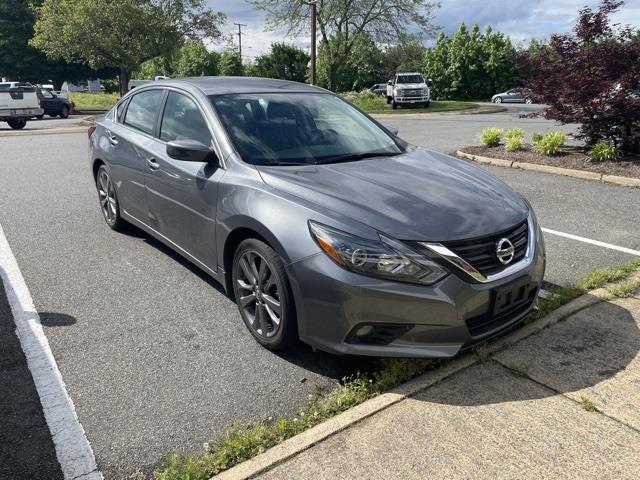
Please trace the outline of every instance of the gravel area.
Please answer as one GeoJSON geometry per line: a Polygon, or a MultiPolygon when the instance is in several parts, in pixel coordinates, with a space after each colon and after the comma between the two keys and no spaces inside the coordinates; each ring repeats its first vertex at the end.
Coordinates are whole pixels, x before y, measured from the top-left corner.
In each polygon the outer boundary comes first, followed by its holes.
{"type": "Polygon", "coordinates": [[[524,150],[516,152],[507,152],[503,146],[494,147],[476,146],[462,148],[464,152],[476,155],[512,161],[533,163],[594,172],[612,175],[640,178],[640,157],[628,157],[623,160],[614,162],[591,162],[582,148],[565,146],[558,155],[551,157],[540,155],[527,145],[524,150]]]}

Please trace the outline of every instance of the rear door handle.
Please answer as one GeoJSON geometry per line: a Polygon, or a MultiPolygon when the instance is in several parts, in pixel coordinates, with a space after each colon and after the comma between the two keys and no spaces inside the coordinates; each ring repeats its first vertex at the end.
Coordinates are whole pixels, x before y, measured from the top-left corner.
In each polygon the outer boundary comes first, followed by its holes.
{"type": "Polygon", "coordinates": [[[109,142],[114,146],[118,145],[118,138],[109,131],[106,132],[109,142]]]}
{"type": "Polygon", "coordinates": [[[160,166],[158,162],[153,158],[149,158],[148,160],[147,158],[147,164],[150,169],[155,170],[159,168],[160,166]]]}

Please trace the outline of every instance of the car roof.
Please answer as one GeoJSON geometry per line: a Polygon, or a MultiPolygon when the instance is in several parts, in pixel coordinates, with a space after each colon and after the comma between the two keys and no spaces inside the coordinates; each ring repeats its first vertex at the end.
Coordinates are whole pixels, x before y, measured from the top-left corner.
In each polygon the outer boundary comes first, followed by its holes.
{"type": "Polygon", "coordinates": [[[234,93],[273,93],[277,92],[300,93],[327,93],[327,90],[306,84],[283,80],[253,77],[233,77],[217,76],[215,77],[195,77],[175,79],[168,79],[151,82],[151,85],[160,86],[190,86],[199,89],[207,95],[225,94],[234,93]]]}

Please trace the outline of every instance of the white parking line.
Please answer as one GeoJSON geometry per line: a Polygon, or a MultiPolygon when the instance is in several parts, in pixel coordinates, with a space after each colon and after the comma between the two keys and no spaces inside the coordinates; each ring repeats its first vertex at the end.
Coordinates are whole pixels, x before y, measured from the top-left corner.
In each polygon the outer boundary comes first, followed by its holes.
{"type": "Polygon", "coordinates": [[[103,478],[98,470],[93,452],[82,427],[78,420],[73,403],[67,392],[49,345],[28,289],[0,224],[0,274],[13,315],[18,336],[23,350],[41,402],[45,418],[52,436],[57,458],[65,479],[69,480],[80,477],[84,480],[98,480],[103,478]]]}
{"type": "Polygon", "coordinates": [[[598,246],[605,248],[622,252],[632,255],[636,256],[640,256],[640,251],[607,243],[575,235],[546,228],[542,228],[543,232],[567,238],[586,243],[598,246]]]}

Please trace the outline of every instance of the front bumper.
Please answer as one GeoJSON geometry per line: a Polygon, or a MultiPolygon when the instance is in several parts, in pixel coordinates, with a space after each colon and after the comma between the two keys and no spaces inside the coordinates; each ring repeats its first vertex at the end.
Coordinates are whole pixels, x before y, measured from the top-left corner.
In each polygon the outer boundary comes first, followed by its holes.
{"type": "Polygon", "coordinates": [[[430,101],[430,97],[428,96],[410,97],[404,97],[396,96],[395,98],[395,102],[398,103],[425,103],[430,101]]]}
{"type": "Polygon", "coordinates": [[[291,264],[287,267],[296,303],[300,340],[324,351],[339,354],[404,357],[451,357],[464,348],[491,337],[519,322],[534,308],[544,275],[545,259],[543,240],[537,237],[533,259],[527,266],[510,275],[488,283],[475,283],[452,273],[433,286],[425,286],[385,281],[356,274],[339,267],[324,254],[320,253],[291,264]],[[526,286],[527,301],[510,310],[495,315],[496,292],[512,284],[526,286]],[[356,332],[373,330],[372,335],[359,337],[356,332]]]}

